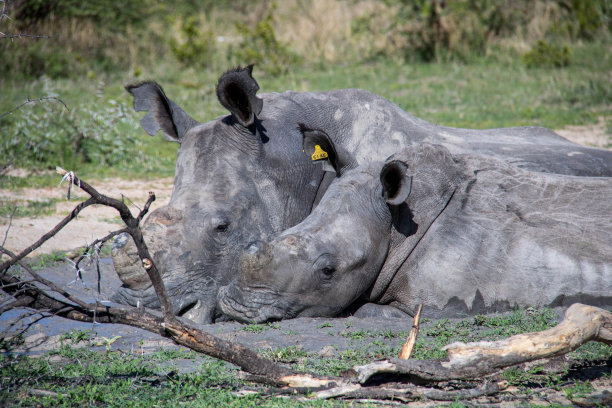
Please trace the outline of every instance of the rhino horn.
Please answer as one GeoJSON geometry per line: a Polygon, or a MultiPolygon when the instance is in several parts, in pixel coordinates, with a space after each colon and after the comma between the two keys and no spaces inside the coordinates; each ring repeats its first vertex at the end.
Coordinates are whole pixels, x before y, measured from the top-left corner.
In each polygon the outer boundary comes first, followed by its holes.
{"type": "Polygon", "coordinates": [[[271,250],[272,248],[268,243],[261,241],[255,241],[249,245],[240,258],[240,269],[250,271],[258,271],[262,269],[271,262],[272,258],[271,250]]]}
{"type": "Polygon", "coordinates": [[[135,290],[140,290],[145,289],[152,284],[138,257],[137,248],[129,234],[123,233],[115,239],[111,252],[115,269],[120,279],[126,287],[135,290]]]}

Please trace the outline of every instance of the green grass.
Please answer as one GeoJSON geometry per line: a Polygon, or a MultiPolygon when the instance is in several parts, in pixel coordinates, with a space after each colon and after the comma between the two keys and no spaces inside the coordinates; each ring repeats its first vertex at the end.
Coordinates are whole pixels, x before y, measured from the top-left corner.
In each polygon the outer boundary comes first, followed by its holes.
{"type": "MultiPolygon", "coordinates": [[[[208,358],[203,359],[201,365],[196,371],[189,373],[168,372],[158,364],[160,353],[145,357],[116,351],[96,352],[64,346],[59,350],[39,358],[5,355],[0,356],[0,405],[16,407],[69,407],[92,406],[119,407],[173,407],[177,406],[194,407],[225,406],[245,407],[262,406],[272,407],[297,406],[333,407],[346,406],[344,402],[328,401],[291,401],[278,397],[264,397],[258,394],[238,396],[233,392],[247,384],[235,378],[235,368],[225,363],[208,358]],[[54,396],[38,396],[34,390],[51,391],[54,396]]],[[[185,353],[164,351],[162,355],[162,362],[185,357],[185,353]]]]}
{"type": "Polygon", "coordinates": [[[34,258],[30,261],[30,265],[34,270],[38,270],[56,265],[61,262],[65,261],[67,257],[67,253],[64,251],[54,251],[47,254],[42,254],[34,258]]]}
{"type": "MultiPolygon", "coordinates": [[[[351,406],[350,401],[300,401],[255,393],[241,398],[234,392],[254,385],[236,378],[236,367],[185,349],[163,349],[146,356],[110,350],[96,352],[71,345],[89,341],[90,333],[86,330],[66,332],[59,348],[38,358],[12,355],[8,352],[0,356],[0,405],[22,407],[45,406],[54,407],[101,406],[117,407],[180,406],[192,407],[221,406],[251,407],[256,406],[276,407],[289,406],[351,406]],[[177,372],[175,364],[185,360],[196,361],[197,370],[187,373],[177,372]],[[40,396],[31,390],[42,390],[57,393],[52,397],[40,396]]],[[[415,358],[442,358],[441,347],[450,342],[502,338],[521,332],[544,329],[556,324],[556,316],[549,309],[533,310],[527,309],[501,315],[479,316],[453,321],[444,319],[432,322],[421,329],[415,352],[415,358]]],[[[265,356],[300,371],[310,371],[325,375],[338,375],[354,366],[397,355],[409,331],[369,330],[354,330],[349,323],[343,331],[355,333],[360,332],[359,336],[346,336],[352,346],[345,350],[335,350],[333,357],[321,357],[318,353],[305,351],[299,345],[259,351],[265,356]],[[384,340],[393,340],[392,345],[384,340]]],[[[532,393],[534,388],[547,387],[564,392],[569,398],[580,398],[593,390],[589,381],[571,380],[568,369],[551,372],[536,364],[525,370],[516,367],[507,369],[502,376],[522,394],[532,393]]],[[[590,342],[569,356],[578,361],[605,360],[612,358],[612,347],[590,342]]],[[[266,325],[247,325],[259,332],[277,327],[266,325]]],[[[11,344],[0,341],[0,347],[10,350],[11,344]]]]}
{"type": "Polygon", "coordinates": [[[242,326],[239,330],[244,331],[256,333],[260,333],[266,331],[270,329],[280,329],[280,325],[273,323],[257,324],[253,323],[255,324],[250,324],[242,326]]]}
{"type": "Polygon", "coordinates": [[[19,200],[5,200],[0,198],[0,223],[2,223],[2,217],[7,219],[12,216],[13,218],[28,217],[34,217],[48,215],[52,213],[59,199],[32,200],[28,200],[25,203],[19,200]]]}

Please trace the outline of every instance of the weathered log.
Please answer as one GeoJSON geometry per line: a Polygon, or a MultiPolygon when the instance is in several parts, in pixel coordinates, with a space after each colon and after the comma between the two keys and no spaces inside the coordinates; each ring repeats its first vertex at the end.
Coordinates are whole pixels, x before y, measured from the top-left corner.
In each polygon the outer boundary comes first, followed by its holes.
{"type": "Polygon", "coordinates": [[[381,374],[393,374],[404,375],[414,382],[430,382],[484,377],[495,373],[504,368],[535,360],[563,355],[590,341],[597,341],[612,345],[612,313],[597,307],[580,304],[574,304],[567,309],[563,321],[553,328],[540,332],[519,334],[503,340],[489,342],[485,341],[469,343],[456,342],[442,348],[448,352],[449,361],[413,360],[392,359],[376,362],[355,368],[360,383],[365,383],[373,376],[381,374]]]}
{"type": "Polygon", "coordinates": [[[583,344],[592,340],[612,345],[612,313],[597,307],[580,304],[574,304],[565,311],[564,320],[553,328],[540,332],[519,334],[509,338],[492,342],[452,343],[443,348],[447,353],[450,361],[442,365],[453,370],[469,367],[490,370],[518,364],[538,359],[553,357],[566,354],[574,350],[583,344]]]}

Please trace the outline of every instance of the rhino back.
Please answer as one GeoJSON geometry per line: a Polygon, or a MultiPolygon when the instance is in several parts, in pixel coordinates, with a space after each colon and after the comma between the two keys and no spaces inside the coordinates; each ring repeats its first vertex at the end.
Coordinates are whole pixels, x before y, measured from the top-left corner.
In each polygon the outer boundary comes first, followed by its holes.
{"type": "MultiPolygon", "coordinates": [[[[585,176],[612,176],[612,151],[585,147],[571,142],[548,129],[534,126],[491,129],[468,129],[440,126],[415,117],[381,96],[359,89],[345,89],[319,93],[301,92],[286,92],[279,94],[286,104],[293,105],[300,116],[299,120],[311,128],[324,130],[333,140],[336,145],[342,147],[350,156],[347,160],[351,165],[377,160],[382,160],[406,147],[423,142],[443,145],[453,154],[477,154],[484,157],[498,158],[524,169],[550,173],[585,176]]],[[[283,107],[278,110],[279,114],[289,112],[288,105],[277,105],[283,107]]]]}
{"type": "Polygon", "coordinates": [[[466,176],[450,202],[416,245],[379,303],[398,302],[404,310],[412,311],[422,301],[430,315],[455,315],[503,310],[518,305],[556,306],[578,301],[607,305],[612,304],[612,218],[612,179],[562,176],[530,172],[495,161],[463,156],[466,176]]]}

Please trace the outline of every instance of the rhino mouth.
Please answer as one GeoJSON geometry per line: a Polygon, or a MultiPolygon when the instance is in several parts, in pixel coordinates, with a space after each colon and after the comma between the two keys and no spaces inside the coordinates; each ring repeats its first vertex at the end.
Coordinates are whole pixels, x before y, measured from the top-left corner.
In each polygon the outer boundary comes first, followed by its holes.
{"type": "Polygon", "coordinates": [[[266,290],[258,290],[238,288],[234,285],[223,286],[219,289],[217,306],[223,314],[232,319],[245,323],[261,323],[285,319],[294,317],[295,314],[291,313],[289,305],[284,305],[280,295],[272,291],[266,290]]]}
{"type": "MultiPolygon", "coordinates": [[[[201,277],[196,283],[183,279],[169,279],[164,281],[175,315],[187,318],[198,324],[207,324],[212,323],[215,317],[216,307],[216,293],[217,285],[214,280],[201,277]]],[[[148,308],[159,309],[160,303],[156,293],[152,286],[149,283],[148,287],[141,289],[134,289],[124,286],[118,288],[112,298],[113,301],[135,307],[139,307],[143,306],[148,308]]]]}

